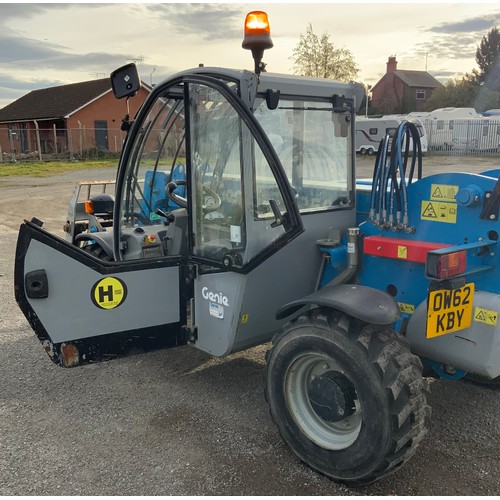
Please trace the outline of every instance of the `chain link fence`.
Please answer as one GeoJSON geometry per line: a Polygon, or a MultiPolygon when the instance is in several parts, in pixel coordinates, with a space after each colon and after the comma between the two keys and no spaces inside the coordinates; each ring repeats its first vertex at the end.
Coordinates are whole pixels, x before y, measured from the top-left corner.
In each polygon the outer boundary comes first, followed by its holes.
{"type": "Polygon", "coordinates": [[[10,129],[0,128],[0,162],[26,162],[30,161],[81,160],[85,161],[108,158],[119,157],[126,134],[119,129],[78,128],[66,129],[49,128],[30,129],[16,128],[10,129]]]}
{"type": "MultiPolygon", "coordinates": [[[[0,128],[0,163],[11,162],[69,160],[86,161],[119,157],[126,134],[119,129],[81,128],[64,129],[54,128],[24,129],[20,128],[14,129],[0,128]]],[[[428,154],[437,154],[475,156],[500,156],[500,120],[485,119],[468,120],[436,120],[420,119],[426,131],[428,142],[428,154]]]]}
{"type": "Polygon", "coordinates": [[[422,119],[420,120],[426,131],[428,142],[428,154],[436,153],[450,155],[477,156],[496,156],[500,155],[500,120],[485,119],[459,120],[436,120],[422,119]]]}

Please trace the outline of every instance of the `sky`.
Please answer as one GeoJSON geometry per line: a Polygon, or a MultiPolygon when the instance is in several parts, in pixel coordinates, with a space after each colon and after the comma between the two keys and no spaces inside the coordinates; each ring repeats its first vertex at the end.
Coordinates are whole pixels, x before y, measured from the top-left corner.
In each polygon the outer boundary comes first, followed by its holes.
{"type": "Polygon", "coordinates": [[[384,75],[388,56],[397,56],[398,69],[426,70],[444,84],[451,78],[457,78],[477,67],[475,56],[477,46],[490,29],[500,25],[500,6],[499,2],[471,3],[434,3],[425,1],[418,3],[335,3],[331,2],[313,3],[288,2],[218,3],[137,3],[4,3],[0,2],[0,109],[33,90],[106,77],[115,69],[132,61],[137,63],[142,81],[153,85],[175,73],[198,65],[253,69],[252,55],[241,47],[245,14],[252,10],[264,10],[268,13],[274,47],[263,55],[269,72],[292,73],[292,52],[310,22],[317,36],[327,32],[336,47],[350,50],[360,71],[357,80],[363,83],[373,85],[384,75]]]}

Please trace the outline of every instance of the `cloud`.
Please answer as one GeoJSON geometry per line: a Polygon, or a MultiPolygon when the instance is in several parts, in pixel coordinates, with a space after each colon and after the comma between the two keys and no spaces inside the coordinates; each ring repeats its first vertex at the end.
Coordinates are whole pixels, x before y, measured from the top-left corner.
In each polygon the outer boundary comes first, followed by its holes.
{"type": "Polygon", "coordinates": [[[472,34],[456,34],[442,37],[433,37],[431,41],[416,45],[415,51],[421,53],[428,53],[429,57],[442,60],[451,60],[475,58],[476,49],[478,41],[477,37],[472,34]]]}
{"type": "Polygon", "coordinates": [[[0,63],[12,63],[18,61],[39,61],[56,57],[62,52],[55,45],[42,43],[38,40],[22,37],[5,31],[0,34],[0,63]]]}
{"type": "Polygon", "coordinates": [[[29,80],[13,77],[9,74],[4,73],[0,73],[0,87],[4,89],[17,90],[20,92],[30,91],[36,88],[44,88],[54,86],[62,85],[66,83],[59,80],[51,80],[43,78],[39,79],[34,78],[29,80]]]}
{"type": "MultiPolygon", "coordinates": [[[[8,22],[13,19],[19,18],[21,19],[32,18],[46,13],[50,11],[70,9],[73,5],[69,2],[67,3],[0,3],[0,25],[8,26],[8,22]]],[[[103,6],[100,4],[86,3],[80,3],[78,7],[97,8],[103,6]]]]}
{"type": "Polygon", "coordinates": [[[486,16],[472,18],[457,22],[444,22],[425,30],[429,32],[450,34],[453,33],[458,33],[462,34],[467,33],[476,33],[482,31],[486,32],[495,26],[500,20],[500,13],[496,14],[493,14],[486,16]]]}
{"type": "Polygon", "coordinates": [[[4,70],[10,68],[14,73],[16,69],[29,67],[35,65],[38,72],[46,69],[55,70],[66,70],[70,68],[76,71],[98,70],[104,68],[108,69],[120,66],[134,59],[136,54],[101,52],[92,52],[80,54],[66,51],[64,47],[40,41],[11,34],[0,34],[0,62],[4,70]]]}
{"type": "MultiPolygon", "coordinates": [[[[430,27],[420,27],[419,32],[430,34],[431,38],[426,42],[415,45],[413,54],[427,54],[434,66],[440,62],[447,63],[450,61],[467,60],[471,61],[470,72],[475,65],[475,60],[476,50],[483,36],[492,28],[500,22],[500,10],[490,14],[468,18],[461,21],[457,21],[443,22],[430,27]]],[[[441,73],[436,78],[443,78],[448,75],[441,73]]]]}
{"type": "Polygon", "coordinates": [[[144,5],[150,15],[153,15],[159,18],[181,35],[198,35],[202,40],[211,41],[227,40],[242,37],[243,25],[243,19],[242,12],[248,9],[244,5],[232,4],[210,4],[206,3],[192,4],[146,4],[144,5]]]}

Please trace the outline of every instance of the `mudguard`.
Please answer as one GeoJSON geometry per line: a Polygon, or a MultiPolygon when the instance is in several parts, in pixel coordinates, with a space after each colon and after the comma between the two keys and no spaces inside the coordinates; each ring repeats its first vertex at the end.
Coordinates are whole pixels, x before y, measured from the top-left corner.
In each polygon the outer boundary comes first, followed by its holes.
{"type": "Polygon", "coordinates": [[[281,307],[276,314],[276,319],[283,319],[293,314],[306,305],[315,305],[339,310],[356,318],[367,323],[379,325],[387,325],[391,324],[398,318],[400,313],[399,308],[395,300],[388,294],[379,290],[369,287],[351,284],[343,284],[335,286],[323,288],[307,296],[289,303],[281,307]]]}

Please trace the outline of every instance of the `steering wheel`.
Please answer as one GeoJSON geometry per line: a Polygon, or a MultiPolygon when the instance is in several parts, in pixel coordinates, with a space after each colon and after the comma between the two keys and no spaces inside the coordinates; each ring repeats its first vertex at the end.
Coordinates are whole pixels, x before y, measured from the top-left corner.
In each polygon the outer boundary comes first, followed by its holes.
{"type": "MultiPolygon", "coordinates": [[[[216,192],[204,185],[202,187],[204,192],[205,198],[204,200],[206,204],[202,205],[202,209],[205,214],[212,212],[218,209],[221,205],[222,201],[220,197],[216,192]],[[210,199],[210,203],[206,202],[210,199]]],[[[180,186],[186,185],[186,180],[178,180],[169,182],[166,187],[166,196],[172,201],[178,205],[183,208],[187,208],[187,198],[181,196],[173,192],[180,186]]]]}

